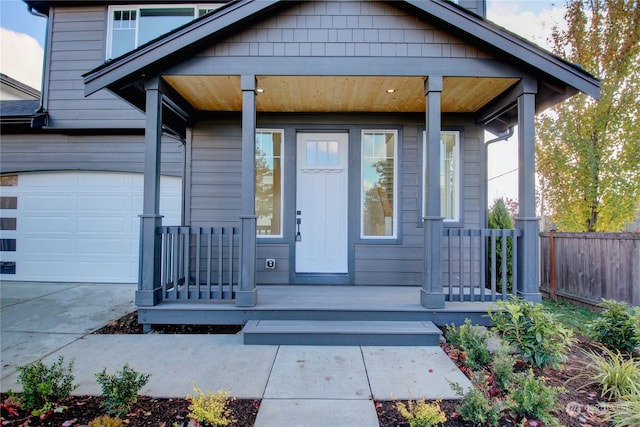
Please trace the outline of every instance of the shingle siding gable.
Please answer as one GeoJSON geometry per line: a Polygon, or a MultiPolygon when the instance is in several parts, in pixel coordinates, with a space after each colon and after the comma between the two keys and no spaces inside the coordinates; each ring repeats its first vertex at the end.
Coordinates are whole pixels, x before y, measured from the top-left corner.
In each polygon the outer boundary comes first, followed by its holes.
{"type": "Polygon", "coordinates": [[[385,2],[349,1],[345,2],[308,2],[289,7],[276,16],[270,17],[248,29],[236,34],[221,42],[204,50],[200,56],[220,56],[231,57],[254,56],[320,56],[343,57],[349,56],[374,57],[385,57],[484,58],[489,57],[477,49],[385,2]]]}

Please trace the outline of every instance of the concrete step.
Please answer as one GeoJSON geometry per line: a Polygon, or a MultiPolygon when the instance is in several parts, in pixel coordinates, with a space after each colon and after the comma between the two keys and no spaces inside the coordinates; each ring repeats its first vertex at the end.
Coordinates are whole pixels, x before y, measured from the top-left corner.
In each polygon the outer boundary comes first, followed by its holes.
{"type": "Polygon", "coordinates": [[[431,321],[338,321],[316,320],[252,320],[247,322],[243,329],[244,343],[254,345],[306,345],[359,346],[438,346],[441,332],[431,321]]]}

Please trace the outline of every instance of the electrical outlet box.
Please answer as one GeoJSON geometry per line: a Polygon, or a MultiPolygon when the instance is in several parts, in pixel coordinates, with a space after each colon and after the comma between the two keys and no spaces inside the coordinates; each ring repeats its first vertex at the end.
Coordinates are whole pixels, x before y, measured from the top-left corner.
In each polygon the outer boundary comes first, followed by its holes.
{"type": "Polygon", "coordinates": [[[266,259],[265,262],[265,268],[268,269],[274,270],[276,267],[276,260],[274,259],[266,259]]]}

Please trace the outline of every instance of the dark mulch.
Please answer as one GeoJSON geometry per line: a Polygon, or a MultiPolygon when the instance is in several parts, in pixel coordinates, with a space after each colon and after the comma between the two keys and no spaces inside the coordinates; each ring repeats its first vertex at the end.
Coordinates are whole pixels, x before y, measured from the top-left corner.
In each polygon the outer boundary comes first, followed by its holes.
{"type": "MultiPolygon", "coordinates": [[[[153,333],[176,334],[236,334],[242,330],[242,325],[198,325],[166,324],[157,324],[152,326],[153,333]]],[[[134,311],[117,320],[110,322],[102,328],[94,332],[94,334],[143,334],[143,325],[138,323],[138,312],[134,311]]]]}
{"type": "MultiPolygon", "coordinates": [[[[58,427],[85,426],[93,420],[106,414],[101,404],[102,398],[91,396],[74,396],[63,402],[63,411],[48,414],[43,418],[31,416],[20,409],[17,416],[9,414],[6,408],[2,408],[1,417],[3,426],[53,426],[58,427]]],[[[157,399],[141,396],[128,415],[121,417],[125,426],[136,427],[140,426],[185,427],[189,425],[188,410],[189,402],[184,399],[157,399]]],[[[241,427],[249,427],[254,425],[260,403],[260,400],[233,400],[228,403],[236,422],[230,426],[241,427]]],[[[6,402],[7,395],[3,392],[1,396],[2,402],[6,402]]]]}
{"type": "MultiPolygon", "coordinates": [[[[545,378],[547,385],[552,386],[564,387],[567,391],[560,394],[557,403],[558,409],[554,412],[560,424],[569,427],[607,427],[611,425],[602,420],[598,404],[603,401],[600,395],[599,389],[585,373],[586,360],[582,351],[592,350],[597,351],[598,345],[595,341],[581,335],[577,335],[566,365],[561,370],[545,369],[534,369],[534,373],[545,378]]],[[[397,410],[395,402],[382,401],[376,403],[376,409],[381,427],[402,427],[409,426],[397,410]]],[[[470,427],[474,425],[461,419],[455,408],[460,402],[444,400],[440,404],[447,417],[447,421],[442,427],[470,427]]],[[[454,362],[460,366],[462,362],[454,348],[443,345],[445,351],[454,362]]],[[[506,417],[499,423],[500,427],[513,427],[519,424],[506,417]]],[[[516,365],[515,370],[523,370],[523,365],[516,365]]],[[[463,366],[462,371],[466,373],[463,366]]]]}
{"type": "MultiPolygon", "coordinates": [[[[598,417],[597,405],[601,400],[598,387],[590,383],[588,376],[579,376],[585,372],[584,358],[582,351],[596,348],[596,343],[586,337],[578,335],[567,364],[560,370],[537,370],[536,374],[544,376],[548,385],[565,387],[567,391],[559,396],[556,414],[561,424],[570,427],[605,427],[610,425],[598,417]]],[[[71,398],[64,402],[64,412],[50,414],[46,419],[40,420],[21,412],[16,416],[10,415],[4,407],[1,413],[2,425],[15,426],[81,426],[106,413],[100,404],[101,397],[80,396],[71,398]]],[[[124,418],[126,426],[135,427],[142,426],[189,427],[188,410],[189,401],[182,399],[155,399],[148,397],[141,397],[130,413],[124,418]]],[[[153,325],[153,330],[158,333],[203,334],[238,333],[242,326],[216,325],[211,326],[195,325],[153,325]]],[[[260,400],[236,400],[229,403],[233,418],[238,421],[232,426],[253,426],[260,404],[260,400]]],[[[137,312],[133,312],[116,321],[110,323],[95,333],[100,334],[142,334],[142,326],[137,323],[137,312]]],[[[397,411],[395,402],[379,401],[375,405],[381,427],[401,427],[409,425],[397,411]]],[[[442,401],[440,404],[448,419],[444,426],[449,427],[468,427],[472,425],[462,420],[456,411],[457,401],[442,401]]],[[[444,348],[454,362],[461,364],[461,359],[455,351],[445,345],[444,348]]],[[[505,418],[500,427],[514,427],[516,423],[505,418]]],[[[8,397],[5,393],[1,395],[2,403],[8,397]]]]}

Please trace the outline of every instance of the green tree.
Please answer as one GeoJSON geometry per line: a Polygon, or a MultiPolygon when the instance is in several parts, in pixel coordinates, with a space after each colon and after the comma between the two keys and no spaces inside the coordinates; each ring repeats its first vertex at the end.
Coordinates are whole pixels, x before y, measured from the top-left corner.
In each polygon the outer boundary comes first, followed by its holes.
{"type": "Polygon", "coordinates": [[[577,63],[601,79],[601,98],[597,101],[583,94],[575,95],[538,118],[537,162],[544,200],[543,212],[549,213],[559,229],[565,231],[620,231],[626,223],[633,221],[634,211],[640,198],[640,0],[568,0],[566,18],[568,29],[562,31],[557,28],[553,31],[554,52],[573,63],[577,63]]]}
{"type": "MultiPolygon", "coordinates": [[[[503,257],[506,257],[507,275],[507,292],[513,293],[513,237],[507,237],[506,248],[506,254],[502,254],[502,237],[497,237],[495,253],[496,257],[496,283],[499,292],[502,288],[502,276],[503,272],[502,263],[503,257]]],[[[490,208],[488,215],[488,225],[490,229],[513,229],[514,225],[508,208],[505,202],[502,198],[497,198],[490,208]]],[[[490,259],[488,265],[490,276],[492,272],[492,260],[490,259]]]]}

